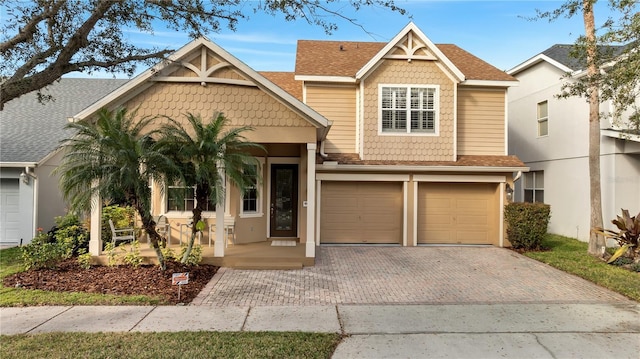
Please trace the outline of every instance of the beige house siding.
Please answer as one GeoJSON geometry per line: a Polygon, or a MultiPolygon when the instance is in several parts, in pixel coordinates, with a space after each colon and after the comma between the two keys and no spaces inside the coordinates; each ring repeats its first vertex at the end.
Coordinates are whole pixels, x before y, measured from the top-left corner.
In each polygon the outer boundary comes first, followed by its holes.
{"type": "Polygon", "coordinates": [[[154,116],[158,115],[167,116],[180,121],[184,121],[186,112],[200,115],[205,119],[210,117],[217,112],[223,112],[233,126],[251,126],[255,130],[244,133],[246,137],[252,141],[266,143],[307,143],[316,141],[316,132],[315,127],[279,102],[256,87],[219,84],[209,84],[205,87],[197,83],[158,83],[127,102],[125,106],[131,109],[138,109],[138,116],[154,116]]]}
{"type": "Polygon", "coordinates": [[[458,155],[505,155],[505,111],[506,89],[467,88],[461,87],[458,91],[458,112],[457,151],[458,155]]]}
{"type": "Polygon", "coordinates": [[[356,89],[353,87],[322,86],[306,85],[306,104],[333,122],[331,129],[325,141],[325,152],[330,153],[352,153],[356,152],[355,144],[356,142],[356,89]]]}
{"type": "Polygon", "coordinates": [[[430,161],[449,161],[453,159],[454,153],[454,143],[453,139],[454,125],[454,83],[439,67],[434,61],[421,61],[391,60],[387,59],[364,80],[363,147],[362,158],[368,160],[430,161]],[[439,85],[439,135],[379,135],[379,99],[378,84],[402,84],[439,85]]]}

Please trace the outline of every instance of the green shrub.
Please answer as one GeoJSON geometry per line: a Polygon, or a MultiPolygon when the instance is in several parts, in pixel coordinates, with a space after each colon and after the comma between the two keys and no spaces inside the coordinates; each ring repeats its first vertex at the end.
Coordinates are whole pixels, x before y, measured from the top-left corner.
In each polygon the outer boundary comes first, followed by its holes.
{"type": "Polygon", "coordinates": [[[505,219],[507,223],[507,231],[508,239],[514,249],[533,250],[540,249],[542,241],[546,233],[550,217],[550,206],[542,203],[526,203],[514,202],[505,206],[505,219]]]}
{"type": "Polygon", "coordinates": [[[134,267],[138,267],[143,263],[143,259],[140,253],[140,243],[136,240],[131,243],[130,251],[126,251],[123,246],[124,255],[123,262],[134,267]]]}
{"type": "Polygon", "coordinates": [[[55,218],[56,225],[52,230],[47,233],[40,232],[28,245],[22,247],[22,256],[26,269],[53,268],[58,262],[78,255],[87,251],[89,242],[89,237],[87,229],[82,226],[78,217],[72,213],[67,215],[55,218]]]}
{"type": "MultiPolygon", "coordinates": [[[[189,265],[198,265],[202,260],[202,248],[200,245],[194,244],[188,257],[183,263],[189,265]]],[[[188,247],[186,245],[182,245],[181,251],[180,258],[183,258],[186,251],[188,247]]]]}
{"type": "Polygon", "coordinates": [[[77,260],[82,269],[90,269],[91,265],[91,260],[92,256],[91,253],[86,253],[86,251],[85,250],[81,250],[78,256],[77,260]]]}

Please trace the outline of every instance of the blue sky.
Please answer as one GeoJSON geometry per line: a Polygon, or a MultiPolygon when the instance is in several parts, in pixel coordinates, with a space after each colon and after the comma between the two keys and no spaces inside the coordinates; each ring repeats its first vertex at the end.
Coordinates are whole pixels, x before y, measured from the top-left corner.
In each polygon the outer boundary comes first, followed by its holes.
{"type": "MultiPolygon", "coordinates": [[[[572,43],[584,31],[581,15],[571,19],[561,18],[552,23],[545,20],[531,21],[526,19],[535,16],[535,10],[552,10],[560,6],[561,1],[476,1],[396,0],[396,4],[408,10],[409,14],[404,16],[379,8],[363,8],[356,13],[345,3],[338,2],[336,6],[346,16],[356,19],[367,31],[344,20],[333,18],[340,28],[331,35],[327,35],[321,27],[309,24],[304,21],[287,22],[280,16],[273,16],[248,12],[248,18],[239,22],[236,32],[224,29],[219,33],[207,34],[209,38],[258,71],[294,71],[296,44],[297,39],[360,41],[388,41],[400,31],[409,21],[413,21],[434,43],[453,43],[505,71],[557,43],[572,43]]],[[[184,34],[156,29],[155,36],[130,32],[131,39],[142,45],[177,48],[190,41],[184,34]]],[[[596,22],[603,22],[609,13],[605,2],[601,1],[596,6],[596,22]]]]}

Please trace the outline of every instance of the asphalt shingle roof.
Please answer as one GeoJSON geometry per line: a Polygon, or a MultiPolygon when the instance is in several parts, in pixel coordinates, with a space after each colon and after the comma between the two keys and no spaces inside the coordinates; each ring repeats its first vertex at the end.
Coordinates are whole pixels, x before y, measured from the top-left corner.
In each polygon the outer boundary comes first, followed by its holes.
{"type": "MultiPolygon", "coordinates": [[[[381,42],[358,42],[336,41],[300,40],[297,44],[296,63],[295,71],[296,75],[326,76],[343,76],[352,77],[388,43],[381,42]]],[[[515,81],[516,79],[479,58],[453,44],[436,44],[437,48],[463,73],[468,80],[515,81]]]]}
{"type": "Polygon", "coordinates": [[[45,89],[42,93],[52,95],[55,100],[39,103],[36,92],[29,93],[7,103],[0,113],[0,162],[38,162],[55,149],[61,141],[69,137],[71,133],[64,128],[68,118],[74,115],[124,84],[129,80],[113,79],[64,78],[45,89]]]}
{"type": "MultiPolygon", "coordinates": [[[[578,59],[570,55],[571,52],[574,46],[573,44],[556,44],[541,53],[575,71],[576,70],[584,69],[586,65],[585,59],[578,59]]],[[[611,53],[606,55],[615,56],[619,55],[626,46],[600,46],[599,51],[610,51],[611,53]]]]}

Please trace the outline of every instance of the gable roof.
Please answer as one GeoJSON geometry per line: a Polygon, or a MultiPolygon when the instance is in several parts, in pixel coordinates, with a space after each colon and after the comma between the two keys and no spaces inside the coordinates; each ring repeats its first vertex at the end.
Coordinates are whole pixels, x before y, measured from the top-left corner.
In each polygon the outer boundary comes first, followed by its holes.
{"type": "MultiPolygon", "coordinates": [[[[570,55],[573,48],[574,44],[554,44],[554,45],[507,71],[508,74],[514,75],[544,61],[554,66],[564,72],[576,72],[585,69],[586,63],[584,59],[578,59],[570,55]]],[[[606,52],[610,51],[612,56],[614,57],[620,54],[626,46],[621,45],[619,46],[598,46],[599,51],[606,52]]]]}
{"type": "Polygon", "coordinates": [[[125,85],[76,115],[75,118],[82,119],[89,117],[96,113],[100,108],[124,101],[147,88],[153,77],[163,73],[163,70],[168,69],[172,64],[179,63],[191,54],[205,47],[230,64],[238,71],[260,88],[308,121],[318,129],[318,136],[324,138],[330,126],[331,122],[288,92],[274,83],[216,44],[204,37],[200,37],[192,41],[173,53],[165,60],[143,72],[125,85]]]}
{"type": "Polygon", "coordinates": [[[38,101],[37,91],[26,94],[7,103],[0,113],[0,163],[7,165],[7,163],[38,163],[55,149],[61,141],[69,137],[72,133],[64,129],[67,119],[83,109],[91,105],[104,96],[125,84],[129,80],[115,79],[63,78],[41,91],[53,96],[53,100],[42,103],[38,101]]]}
{"type": "Polygon", "coordinates": [[[364,42],[342,41],[299,40],[297,45],[295,75],[303,78],[307,76],[352,78],[354,80],[360,75],[376,63],[403,37],[410,31],[417,33],[428,46],[433,45],[431,50],[435,52],[437,57],[442,61],[449,64],[453,71],[459,71],[463,80],[496,81],[518,81],[511,76],[453,44],[432,44],[416,26],[411,23],[390,42],[364,42]]]}

